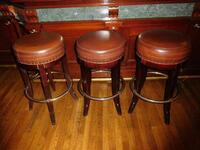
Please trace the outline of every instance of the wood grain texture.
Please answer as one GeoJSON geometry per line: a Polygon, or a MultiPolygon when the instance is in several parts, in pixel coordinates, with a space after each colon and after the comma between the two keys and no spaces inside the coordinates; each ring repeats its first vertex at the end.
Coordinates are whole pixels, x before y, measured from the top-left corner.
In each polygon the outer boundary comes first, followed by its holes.
{"type": "MultiPolygon", "coordinates": [[[[172,104],[171,121],[171,125],[165,125],[162,119],[162,105],[154,105],[140,101],[136,107],[135,112],[130,115],[127,111],[132,95],[127,82],[125,90],[121,96],[122,116],[118,116],[115,111],[114,105],[112,101],[102,102],[91,101],[90,110],[87,117],[83,117],[83,99],[80,95],[79,101],[73,101],[69,94],[61,100],[54,104],[57,121],[57,125],[53,127],[50,123],[46,105],[35,104],[32,111],[28,111],[28,103],[23,93],[23,83],[20,78],[18,71],[16,69],[0,68],[0,107],[0,149],[8,150],[34,149],[56,149],[79,150],[132,150],[136,149],[155,150],[197,150],[200,146],[200,132],[199,128],[200,124],[200,79],[190,79],[182,81],[183,90],[180,95],[177,101],[172,104]]],[[[153,98],[160,98],[163,96],[164,84],[164,80],[147,80],[143,89],[141,92],[147,96],[153,98]]],[[[111,94],[111,82],[93,82],[91,88],[92,95],[99,96],[105,96],[111,94]]],[[[33,87],[35,91],[36,96],[41,97],[40,83],[35,82],[33,87]]],[[[65,83],[56,83],[56,95],[65,88],[65,83]]]]}
{"type": "Polygon", "coordinates": [[[14,15],[9,9],[9,7],[4,5],[0,5],[0,12],[2,15],[0,17],[0,50],[0,64],[14,64],[14,58],[11,52],[11,47],[13,42],[17,37],[17,33],[14,33],[17,31],[14,29],[14,25],[12,21],[11,21],[14,15]]]}
{"type": "Polygon", "coordinates": [[[70,0],[13,0],[11,1],[19,5],[20,7],[31,8],[40,8],[59,7],[72,7],[95,6],[113,6],[126,5],[145,4],[151,4],[170,3],[178,3],[191,2],[195,2],[198,0],[72,0],[74,1],[70,0]]]}
{"type": "Polygon", "coordinates": [[[193,12],[193,17],[200,17],[200,2],[199,2],[195,3],[195,4],[193,12]]]}
{"type": "Polygon", "coordinates": [[[200,74],[200,61],[199,57],[200,53],[199,46],[200,48],[200,37],[199,39],[200,31],[200,2],[196,3],[193,13],[193,17],[191,22],[189,35],[191,40],[192,49],[191,56],[192,59],[191,59],[187,62],[185,68],[186,66],[185,72],[188,74],[200,74]]]}

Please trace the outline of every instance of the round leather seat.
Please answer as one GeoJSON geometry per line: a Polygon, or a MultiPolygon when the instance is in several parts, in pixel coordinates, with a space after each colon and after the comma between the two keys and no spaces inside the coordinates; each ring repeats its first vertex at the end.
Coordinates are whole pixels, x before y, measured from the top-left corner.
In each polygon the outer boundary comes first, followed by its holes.
{"type": "Polygon", "coordinates": [[[39,33],[35,33],[27,35],[26,35],[22,37],[16,41],[13,47],[14,51],[19,63],[25,64],[28,65],[36,65],[49,63],[54,61],[57,60],[63,56],[65,52],[64,49],[63,37],[60,35],[56,33],[50,32],[41,32],[39,33]]]}
{"type": "Polygon", "coordinates": [[[100,31],[91,32],[80,37],[77,41],[77,49],[78,57],[82,60],[89,63],[100,64],[104,64],[108,63],[113,62],[120,59],[123,55],[124,51],[125,39],[118,34],[118,33],[114,31],[102,30],[98,30],[100,31]]]}
{"type": "Polygon", "coordinates": [[[120,88],[120,78],[122,82],[123,80],[120,76],[120,68],[121,58],[123,57],[124,53],[125,40],[124,38],[120,36],[120,34],[114,31],[104,30],[98,30],[100,31],[96,31],[88,33],[87,33],[80,37],[76,42],[76,49],[80,66],[81,74],[81,79],[79,80],[78,87],[79,92],[84,96],[84,109],[83,114],[85,117],[88,113],[90,102],[90,100],[96,100],[101,101],[113,99],[117,113],[120,115],[122,114],[121,109],[119,98],[120,88]],[[91,85],[92,73],[93,71],[97,71],[100,70],[106,70],[111,72],[112,86],[112,97],[95,97],[91,96],[91,85]]]}
{"type": "Polygon", "coordinates": [[[190,50],[190,43],[186,37],[182,34],[178,32],[170,30],[156,29],[158,30],[152,30],[141,33],[138,38],[137,47],[137,55],[142,59],[140,60],[158,64],[167,65],[175,65],[180,63],[184,61],[188,58],[190,50]]]}

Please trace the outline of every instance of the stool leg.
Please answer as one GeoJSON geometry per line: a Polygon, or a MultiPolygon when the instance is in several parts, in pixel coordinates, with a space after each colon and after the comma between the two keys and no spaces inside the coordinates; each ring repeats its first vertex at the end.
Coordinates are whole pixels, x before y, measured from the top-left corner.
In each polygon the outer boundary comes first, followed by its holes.
{"type": "MultiPolygon", "coordinates": [[[[28,93],[32,98],[34,94],[33,95],[33,90],[31,82],[27,71],[25,71],[27,70],[23,68],[18,65],[18,66],[20,73],[21,76],[24,83],[25,88],[28,87],[28,93]]],[[[29,100],[29,110],[32,110],[33,106],[33,102],[29,100]]]]}
{"type": "MultiPolygon", "coordinates": [[[[69,72],[67,64],[67,60],[66,55],[62,58],[62,65],[65,78],[67,82],[65,83],[67,83],[67,87],[68,87],[71,81],[70,80],[69,72]]],[[[70,92],[70,95],[74,98],[72,99],[76,99],[74,100],[78,99],[78,97],[75,92],[73,88],[74,87],[72,87],[69,92],[70,92]]]]}
{"type": "Polygon", "coordinates": [[[48,68],[47,70],[49,82],[53,90],[55,91],[55,82],[53,80],[53,76],[50,69],[48,68]]]}
{"type": "MultiPolygon", "coordinates": [[[[134,82],[135,87],[134,87],[138,93],[140,93],[145,81],[147,73],[147,67],[140,62],[140,60],[137,60],[136,73],[136,78],[134,82]]],[[[131,113],[132,113],[138,101],[138,98],[134,95],[133,95],[131,104],[130,104],[128,112],[131,113]]]]}
{"type": "MultiPolygon", "coordinates": [[[[176,70],[172,70],[168,72],[168,78],[166,82],[164,97],[164,100],[166,100],[172,97],[173,95],[174,90],[176,86],[177,80],[179,70],[179,66],[176,70]]],[[[166,103],[166,105],[165,103],[163,107],[164,113],[164,120],[166,124],[169,124],[170,122],[170,113],[171,103],[166,103]]]]}
{"type": "MultiPolygon", "coordinates": [[[[83,91],[87,93],[89,96],[90,94],[91,78],[91,69],[87,67],[81,62],[80,67],[81,65],[81,77],[83,81],[82,85],[83,87],[83,91]]],[[[89,108],[90,103],[90,99],[86,98],[85,96],[84,98],[84,110],[83,115],[86,116],[87,116],[89,108]]]]}
{"type": "MultiPolygon", "coordinates": [[[[39,69],[41,82],[45,98],[48,99],[52,98],[50,89],[49,85],[48,80],[45,69],[43,65],[39,65],[39,69]]],[[[48,108],[51,121],[52,125],[55,125],[55,115],[54,111],[53,102],[47,102],[47,104],[48,108]]]]}
{"type": "MultiPolygon", "coordinates": [[[[117,93],[119,91],[120,83],[120,62],[118,62],[118,64],[112,68],[111,69],[112,86],[112,93],[113,95],[117,93]]],[[[120,103],[119,96],[118,96],[114,98],[114,102],[115,106],[116,109],[118,114],[120,115],[122,114],[121,109],[120,103]]]]}

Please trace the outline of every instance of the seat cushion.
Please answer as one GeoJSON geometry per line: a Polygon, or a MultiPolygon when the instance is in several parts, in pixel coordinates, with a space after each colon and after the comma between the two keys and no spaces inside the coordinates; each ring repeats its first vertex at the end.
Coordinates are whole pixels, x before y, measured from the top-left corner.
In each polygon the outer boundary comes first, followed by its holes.
{"type": "Polygon", "coordinates": [[[125,39],[118,33],[114,31],[104,30],[98,30],[100,31],[91,32],[84,35],[80,37],[77,41],[77,53],[80,60],[90,63],[99,64],[103,64],[112,62],[118,60],[123,57],[124,53],[124,51],[125,39]]]}
{"type": "Polygon", "coordinates": [[[44,64],[52,62],[58,59],[63,56],[65,52],[64,48],[63,37],[60,35],[56,33],[50,32],[38,32],[40,33],[35,33],[27,35],[24,36],[18,39],[14,44],[13,48],[17,59],[19,63],[30,65],[33,65],[44,64]]]}
{"type": "Polygon", "coordinates": [[[175,65],[180,63],[186,60],[189,56],[190,50],[191,50],[191,46],[189,41],[187,37],[186,37],[181,33],[172,30],[168,30],[159,29],[155,30],[145,31],[138,36],[137,47],[137,54],[142,60],[156,64],[169,65],[175,65]]]}

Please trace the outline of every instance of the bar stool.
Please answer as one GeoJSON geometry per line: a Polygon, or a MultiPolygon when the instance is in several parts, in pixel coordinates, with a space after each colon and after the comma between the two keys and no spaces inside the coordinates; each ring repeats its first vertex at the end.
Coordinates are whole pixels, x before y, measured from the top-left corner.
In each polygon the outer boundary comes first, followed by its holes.
{"type": "Polygon", "coordinates": [[[177,95],[177,92],[174,97],[173,93],[175,89],[177,81],[177,77],[180,69],[181,64],[188,59],[191,48],[189,40],[182,34],[173,30],[155,29],[156,30],[151,30],[143,32],[138,36],[137,43],[137,50],[136,52],[137,58],[136,74],[135,81],[131,83],[131,87],[133,94],[132,101],[129,108],[128,112],[131,113],[135,107],[138,101],[138,96],[142,100],[147,102],[160,104],[164,104],[164,119],[166,124],[170,124],[170,109],[171,103],[177,95]],[[144,84],[147,73],[147,71],[149,68],[158,70],[157,74],[166,75],[159,71],[164,71],[168,76],[165,87],[164,100],[160,100],[150,99],[141,95],[140,92],[144,84]]]}
{"type": "Polygon", "coordinates": [[[120,34],[114,31],[102,30],[98,30],[100,31],[91,32],[84,35],[79,38],[76,43],[76,47],[78,59],[79,65],[80,63],[81,74],[81,78],[78,84],[78,89],[80,93],[84,96],[84,110],[83,114],[85,117],[88,113],[89,108],[90,100],[94,100],[101,101],[107,100],[114,99],[114,103],[118,114],[121,115],[121,110],[119,98],[119,94],[120,94],[124,87],[124,83],[122,77],[121,80],[122,84],[120,87],[120,64],[122,57],[123,59],[124,51],[125,40],[124,38],[120,36],[120,34]],[[100,70],[107,70],[111,71],[112,85],[112,94],[114,95],[107,97],[96,97],[90,96],[91,73],[91,72],[95,71],[99,71],[100,70]]]}
{"type": "Polygon", "coordinates": [[[72,82],[68,72],[67,61],[64,44],[62,36],[56,33],[50,32],[39,32],[23,36],[14,42],[13,50],[15,54],[18,63],[18,67],[25,85],[25,94],[29,101],[29,109],[32,109],[33,105],[33,102],[40,103],[46,103],[48,107],[49,112],[52,125],[56,124],[54,111],[53,102],[59,99],[65,95],[69,92],[74,99],[78,99],[72,87],[72,82]],[[67,86],[66,90],[62,93],[56,97],[52,97],[50,89],[50,85],[55,91],[55,84],[53,80],[53,74],[50,69],[59,62],[62,62],[63,73],[65,77],[67,86]],[[45,99],[43,100],[35,99],[34,97],[33,90],[31,82],[31,75],[33,71],[35,72],[39,72],[39,75],[41,82],[45,99]]]}

